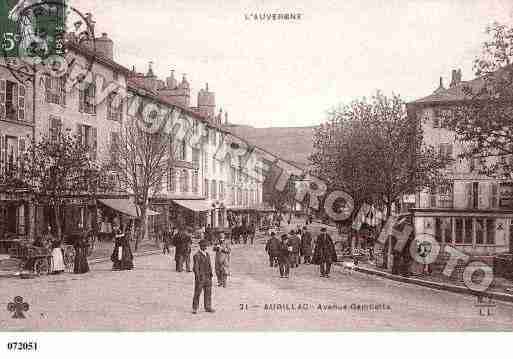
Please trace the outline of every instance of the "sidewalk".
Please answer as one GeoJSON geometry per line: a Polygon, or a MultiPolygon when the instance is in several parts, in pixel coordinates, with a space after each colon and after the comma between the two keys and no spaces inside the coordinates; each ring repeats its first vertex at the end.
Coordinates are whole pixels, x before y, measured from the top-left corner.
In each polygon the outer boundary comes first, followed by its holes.
{"type": "MultiPolygon", "coordinates": [[[[400,275],[392,274],[376,267],[372,264],[360,262],[357,267],[354,267],[354,270],[362,273],[381,277],[399,282],[418,285],[434,289],[481,297],[483,293],[472,290],[462,284],[456,284],[442,277],[427,275],[423,275],[422,277],[413,275],[408,277],[400,275]]],[[[485,292],[487,297],[497,300],[505,301],[513,303],[513,284],[512,282],[502,278],[495,278],[489,289],[485,292]]],[[[344,262],[338,262],[334,264],[341,267],[344,262]]]]}

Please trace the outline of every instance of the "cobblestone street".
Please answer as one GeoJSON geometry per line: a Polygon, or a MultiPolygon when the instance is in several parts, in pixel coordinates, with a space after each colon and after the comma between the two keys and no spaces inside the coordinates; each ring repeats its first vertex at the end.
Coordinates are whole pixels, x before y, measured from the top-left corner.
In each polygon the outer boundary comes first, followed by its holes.
{"type": "Polygon", "coordinates": [[[193,273],[175,273],[173,256],[156,255],[136,257],[134,271],[112,272],[110,261],[92,265],[92,271],[84,275],[65,274],[56,276],[45,276],[28,280],[9,278],[0,278],[0,326],[1,330],[32,330],[51,331],[74,330],[292,330],[458,330],[510,330],[513,307],[508,304],[497,303],[490,316],[480,316],[475,298],[390,281],[355,272],[350,274],[335,266],[330,279],[319,278],[317,266],[304,265],[292,270],[290,279],[281,279],[276,268],[269,268],[261,239],[253,246],[233,245],[232,260],[232,275],[227,289],[213,287],[213,301],[216,312],[212,314],[201,311],[196,315],[190,314],[193,286],[193,273]],[[13,319],[6,306],[15,296],[22,296],[30,306],[25,319],[13,319]],[[375,309],[358,310],[358,305],[376,305],[375,309]],[[319,309],[331,305],[331,309],[319,309]]]}

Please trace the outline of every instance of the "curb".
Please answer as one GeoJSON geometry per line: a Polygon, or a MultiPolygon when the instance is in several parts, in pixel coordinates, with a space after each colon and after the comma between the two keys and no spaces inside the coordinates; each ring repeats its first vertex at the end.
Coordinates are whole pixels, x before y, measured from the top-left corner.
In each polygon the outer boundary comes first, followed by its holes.
{"type": "MultiPolygon", "coordinates": [[[[147,251],[135,253],[133,253],[133,257],[136,257],[153,255],[162,253],[162,250],[150,250],[152,251],[147,251]]],[[[100,258],[97,258],[89,260],[88,259],[89,264],[95,264],[110,261],[110,257],[104,257],[100,258]]]]}
{"type": "MultiPolygon", "coordinates": [[[[485,296],[497,300],[513,303],[513,295],[497,292],[488,291],[484,292],[475,291],[463,286],[434,282],[410,277],[406,277],[385,272],[362,267],[354,267],[354,270],[362,273],[374,275],[399,282],[418,285],[434,289],[447,291],[460,294],[463,294],[480,297],[485,296]]],[[[342,265],[339,261],[336,265],[340,266],[342,265]]]]}

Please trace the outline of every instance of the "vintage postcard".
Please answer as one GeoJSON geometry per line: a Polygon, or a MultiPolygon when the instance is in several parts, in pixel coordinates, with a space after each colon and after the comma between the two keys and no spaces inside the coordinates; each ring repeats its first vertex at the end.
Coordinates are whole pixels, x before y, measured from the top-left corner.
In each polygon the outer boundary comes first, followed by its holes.
{"type": "MultiPolygon", "coordinates": [[[[513,326],[513,1],[446,1],[438,0],[307,2],[288,0],[209,1],[123,0],[0,0],[0,332],[228,332],[507,331],[513,326]]],[[[0,343],[7,352],[39,351],[40,342],[20,338],[0,343]]]]}

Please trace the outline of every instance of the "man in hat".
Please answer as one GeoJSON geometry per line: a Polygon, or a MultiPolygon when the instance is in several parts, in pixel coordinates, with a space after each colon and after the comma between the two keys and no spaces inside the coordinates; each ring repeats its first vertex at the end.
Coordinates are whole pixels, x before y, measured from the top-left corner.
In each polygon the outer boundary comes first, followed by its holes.
{"type": "Polygon", "coordinates": [[[304,263],[306,264],[310,264],[311,262],[312,250],[312,237],[306,226],[305,227],[304,225],[303,230],[301,237],[301,254],[304,258],[304,263]]]}
{"type": "Polygon", "coordinates": [[[278,256],[280,275],[281,278],[288,278],[290,270],[290,259],[292,248],[288,246],[288,238],[287,234],[282,234],[280,244],[279,242],[278,256]]]}
{"type": "Polygon", "coordinates": [[[204,298],[204,307],[206,312],[214,313],[211,303],[212,281],[213,275],[209,253],[206,250],[208,242],[204,239],[199,242],[200,247],[198,251],[193,257],[193,269],[195,277],[193,304],[193,314],[196,314],[199,306],[199,301],[202,291],[204,298]]]}
{"type": "Polygon", "coordinates": [[[223,232],[221,232],[218,240],[218,244],[213,248],[216,253],[215,258],[215,269],[216,275],[218,282],[218,286],[222,286],[226,289],[227,282],[227,278],[229,274],[229,270],[230,256],[231,249],[226,240],[223,232]]]}
{"type": "Polygon", "coordinates": [[[291,257],[290,259],[291,263],[291,267],[298,267],[299,262],[300,244],[300,238],[298,234],[293,230],[291,230],[289,236],[288,242],[288,246],[292,248],[291,257]]]}
{"type": "Polygon", "coordinates": [[[270,238],[267,242],[265,248],[265,249],[269,256],[269,259],[270,267],[274,267],[275,263],[276,263],[279,256],[279,254],[280,240],[276,237],[276,233],[273,231],[270,238]]]}
{"type": "Polygon", "coordinates": [[[320,267],[320,276],[328,278],[330,273],[332,263],[337,261],[337,257],[335,249],[333,242],[331,238],[327,233],[325,227],[321,228],[321,232],[317,238],[314,252],[313,261],[314,264],[318,264],[320,267]]]}

